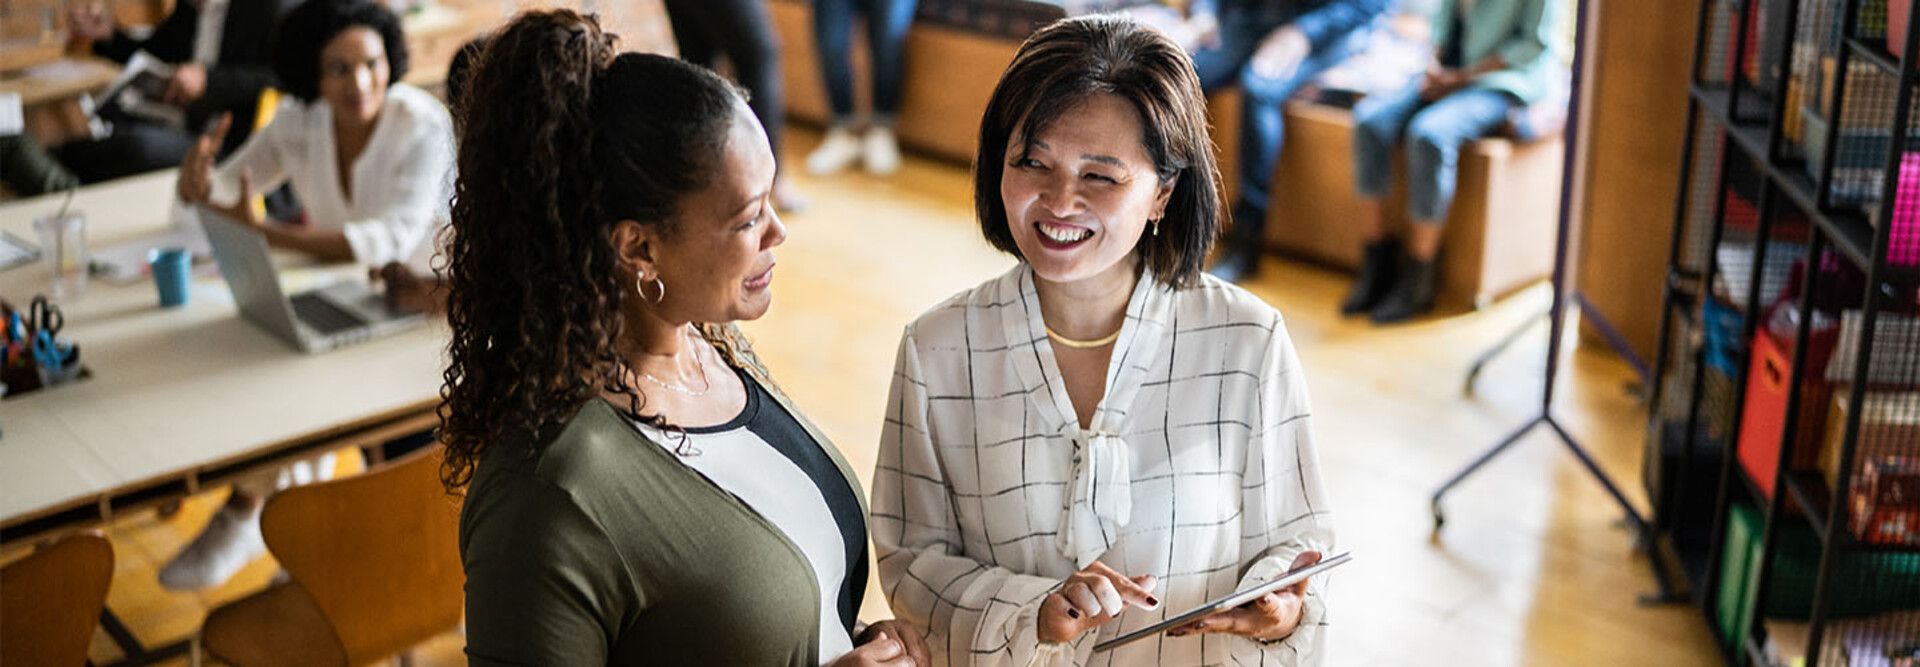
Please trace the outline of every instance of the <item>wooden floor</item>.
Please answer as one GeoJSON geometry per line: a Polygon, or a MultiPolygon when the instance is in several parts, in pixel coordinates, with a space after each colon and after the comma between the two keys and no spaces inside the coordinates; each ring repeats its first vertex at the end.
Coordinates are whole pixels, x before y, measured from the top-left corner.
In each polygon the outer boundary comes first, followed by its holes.
{"type": "MultiPolygon", "coordinates": [[[[1719,660],[1700,614],[1689,606],[1642,607],[1636,599],[1655,588],[1644,558],[1635,553],[1616,506],[1547,432],[1537,431],[1450,495],[1446,528],[1435,537],[1427,506],[1431,490],[1485,447],[1538,413],[1546,342],[1542,326],[1485,370],[1471,395],[1462,392],[1463,375],[1477,353],[1545,306],[1545,289],[1524,292],[1478,313],[1383,329],[1335,316],[1346,277],[1272,258],[1250,289],[1283,311],[1307,367],[1315,402],[1316,435],[1333,500],[1340,546],[1357,556],[1332,584],[1332,665],[1712,665],[1719,660]]],[[[872,466],[895,347],[903,324],[942,298],[1000,273],[1012,262],[981,242],[972,215],[966,168],[911,159],[900,174],[884,181],[859,174],[799,181],[813,200],[812,209],[787,218],[791,238],[778,252],[775,307],[767,317],[746,327],[782,384],[865,474],[872,466]]],[[[233,583],[209,594],[176,595],[157,587],[155,569],[187,541],[221,500],[215,492],[196,498],[171,520],[134,515],[110,527],[119,557],[110,604],[144,641],[155,644],[189,635],[210,607],[263,585],[276,569],[269,559],[254,564],[233,583]]],[[[1631,370],[1608,352],[1569,349],[1556,412],[1641,508],[1647,505],[1638,480],[1644,411],[1628,393],[1631,370]]],[[[459,636],[449,634],[419,651],[420,664],[462,665],[459,636]]],[[[796,164],[818,135],[801,130],[789,134],[788,163],[796,164]]],[[[871,586],[863,616],[887,616],[884,603],[871,586]]],[[[111,662],[117,654],[103,636],[96,641],[95,663],[111,662]]]]}

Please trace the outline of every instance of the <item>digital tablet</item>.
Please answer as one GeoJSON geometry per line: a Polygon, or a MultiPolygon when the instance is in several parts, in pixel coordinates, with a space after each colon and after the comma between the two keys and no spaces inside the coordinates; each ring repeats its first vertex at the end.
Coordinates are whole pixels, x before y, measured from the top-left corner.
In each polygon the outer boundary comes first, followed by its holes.
{"type": "Polygon", "coordinates": [[[1220,612],[1229,610],[1252,601],[1266,594],[1292,585],[1303,579],[1320,574],[1351,560],[1351,552],[1344,552],[1324,559],[1315,564],[1290,571],[1274,578],[1209,602],[1151,625],[1097,644],[1092,649],[1096,652],[1104,651],[1165,632],[1174,628],[1220,612]]]}

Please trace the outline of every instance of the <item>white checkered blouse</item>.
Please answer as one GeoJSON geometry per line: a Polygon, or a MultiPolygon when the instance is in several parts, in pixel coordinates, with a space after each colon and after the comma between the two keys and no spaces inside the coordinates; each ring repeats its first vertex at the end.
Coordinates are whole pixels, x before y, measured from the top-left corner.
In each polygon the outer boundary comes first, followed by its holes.
{"type": "Polygon", "coordinates": [[[1326,620],[1323,579],[1312,582],[1301,626],[1285,641],[1265,644],[1229,635],[1160,637],[1094,655],[1092,645],[1279,573],[1304,549],[1328,550],[1334,541],[1310,432],[1306,383],[1280,314],[1239,287],[1206,276],[1198,287],[1173,292],[1145,274],[1132,293],[1107,376],[1107,389],[1088,430],[1079,427],[1042,326],[1031,270],[1025,265],[937,306],[907,327],[900,346],[874,483],[871,526],[883,585],[896,615],[927,628],[937,665],[1315,665],[1322,663],[1326,620]],[[1157,611],[1135,609],[1069,644],[1041,646],[1034,620],[1041,600],[1066,577],[1096,559],[1127,575],[1155,574],[1161,581],[1157,611]]]}

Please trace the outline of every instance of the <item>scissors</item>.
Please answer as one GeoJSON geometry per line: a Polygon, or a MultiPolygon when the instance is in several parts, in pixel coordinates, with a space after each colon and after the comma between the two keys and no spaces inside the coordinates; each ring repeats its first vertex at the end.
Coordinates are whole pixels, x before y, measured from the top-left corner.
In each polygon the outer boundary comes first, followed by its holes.
{"type": "Polygon", "coordinates": [[[27,326],[31,337],[31,352],[40,366],[49,370],[59,370],[65,367],[73,355],[73,346],[58,339],[57,335],[64,326],[64,316],[57,306],[53,305],[42,296],[36,296],[30,304],[27,326]]]}
{"type": "Polygon", "coordinates": [[[35,332],[32,347],[32,353],[36,361],[41,367],[51,371],[63,370],[73,360],[75,349],[72,343],[60,341],[55,338],[47,331],[35,332]]]}
{"type": "Polygon", "coordinates": [[[44,296],[36,295],[30,303],[26,326],[29,333],[37,338],[40,332],[44,332],[50,337],[56,337],[64,326],[64,315],[59,308],[51,303],[44,296]]]}

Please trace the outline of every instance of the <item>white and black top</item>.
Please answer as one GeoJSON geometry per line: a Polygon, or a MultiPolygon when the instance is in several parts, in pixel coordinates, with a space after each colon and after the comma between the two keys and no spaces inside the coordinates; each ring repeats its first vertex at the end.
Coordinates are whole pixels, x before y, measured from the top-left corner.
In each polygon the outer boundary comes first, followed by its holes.
{"type": "Polygon", "coordinates": [[[821,594],[820,665],[828,663],[853,649],[850,640],[867,575],[866,532],[858,499],[826,450],[748,373],[736,370],[747,390],[746,406],[738,416],[719,426],[663,430],[635,420],[643,434],[665,449],[698,452],[678,459],[740,500],[776,527],[806,556],[814,570],[821,594]]]}
{"type": "Polygon", "coordinates": [[[1267,644],[1224,634],[1155,638],[1093,655],[1094,642],[1133,630],[1282,572],[1302,550],[1328,551],[1334,539],[1310,430],[1305,377],[1279,313],[1246,291],[1208,276],[1193,288],[1172,290],[1144,273],[1132,293],[1106,377],[1106,392],[1087,428],[1080,427],[1043,327],[1031,270],[1025,264],[937,306],[907,327],[900,344],[873,485],[871,524],[881,583],[897,615],[928,628],[936,663],[951,665],[1311,665],[1324,663],[1325,577],[1311,583],[1299,628],[1284,641],[1267,644]],[[1097,560],[1129,576],[1153,574],[1161,581],[1157,610],[1128,609],[1117,619],[1069,644],[1040,644],[1035,623],[1039,603],[1067,576],[1097,560]]]}

